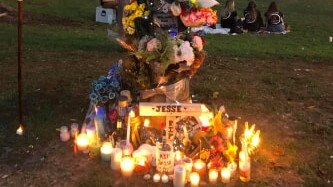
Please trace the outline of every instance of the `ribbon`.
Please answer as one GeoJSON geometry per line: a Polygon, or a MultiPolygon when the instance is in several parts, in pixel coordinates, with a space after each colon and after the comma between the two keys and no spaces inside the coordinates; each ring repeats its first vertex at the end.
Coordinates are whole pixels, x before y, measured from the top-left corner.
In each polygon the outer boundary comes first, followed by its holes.
{"type": "Polygon", "coordinates": [[[142,90],[140,91],[140,95],[141,99],[147,99],[152,97],[156,95],[165,95],[166,97],[166,102],[188,102],[189,100],[189,79],[187,78],[185,78],[173,84],[165,86],[161,86],[153,89],[146,90],[142,90]]]}

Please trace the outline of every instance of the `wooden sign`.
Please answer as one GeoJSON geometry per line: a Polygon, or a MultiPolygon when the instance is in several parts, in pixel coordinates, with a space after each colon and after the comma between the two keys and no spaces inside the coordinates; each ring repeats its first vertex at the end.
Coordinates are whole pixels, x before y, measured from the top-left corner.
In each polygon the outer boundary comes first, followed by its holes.
{"type": "Polygon", "coordinates": [[[139,115],[142,116],[198,116],[202,113],[201,108],[201,104],[181,103],[183,104],[171,103],[158,103],[140,102],[139,105],[139,115]]]}
{"type": "MultiPolygon", "coordinates": [[[[199,126],[198,121],[196,117],[201,115],[202,113],[202,105],[200,104],[183,103],[179,104],[175,103],[156,103],[144,102],[140,102],[139,105],[139,115],[142,116],[166,116],[165,124],[166,136],[168,143],[172,144],[174,139],[175,139],[177,131],[176,130],[176,126],[180,123],[182,122],[178,121],[184,117],[193,116],[194,121],[196,121],[195,125],[191,125],[194,126],[199,126]]],[[[195,129],[195,127],[192,127],[188,129],[191,131],[195,129]]]]}

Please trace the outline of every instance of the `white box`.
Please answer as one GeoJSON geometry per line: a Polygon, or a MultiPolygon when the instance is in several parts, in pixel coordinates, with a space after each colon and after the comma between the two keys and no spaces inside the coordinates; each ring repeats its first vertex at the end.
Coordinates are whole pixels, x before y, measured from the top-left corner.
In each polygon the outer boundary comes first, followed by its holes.
{"type": "Polygon", "coordinates": [[[115,22],[116,22],[116,11],[115,9],[103,8],[101,6],[97,6],[99,7],[96,7],[96,22],[108,23],[111,24],[115,22]]]}

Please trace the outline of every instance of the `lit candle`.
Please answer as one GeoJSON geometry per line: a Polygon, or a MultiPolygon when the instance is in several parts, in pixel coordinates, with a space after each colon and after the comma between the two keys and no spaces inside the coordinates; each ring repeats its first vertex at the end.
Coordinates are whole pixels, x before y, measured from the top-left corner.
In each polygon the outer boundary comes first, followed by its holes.
{"type": "Polygon", "coordinates": [[[135,165],[134,160],[132,157],[124,157],[121,162],[120,168],[121,166],[121,172],[124,177],[128,177],[132,176],[135,165]]]}
{"type": "Polygon", "coordinates": [[[95,144],[96,140],[97,140],[97,136],[95,127],[93,126],[89,126],[91,127],[87,127],[86,131],[88,139],[89,139],[89,144],[91,145],[95,144]]]}
{"type": "Polygon", "coordinates": [[[196,172],[192,172],[190,175],[190,179],[191,187],[198,187],[200,182],[200,175],[196,172]]]}
{"type": "Polygon", "coordinates": [[[186,170],[184,165],[176,165],[174,168],[174,174],[173,183],[174,187],[184,187],[186,182],[186,170]]]}
{"type": "Polygon", "coordinates": [[[199,159],[197,160],[193,163],[193,171],[199,173],[199,174],[202,178],[206,173],[206,164],[203,160],[199,159]]]}
{"type": "Polygon", "coordinates": [[[78,148],[78,150],[85,152],[83,153],[87,153],[89,152],[88,148],[89,142],[89,140],[86,134],[81,133],[81,134],[78,135],[76,139],[76,144],[78,148]]]}
{"type": "Polygon", "coordinates": [[[145,120],[144,118],[144,127],[149,127],[150,125],[150,120],[146,118],[145,120]]]}
{"type": "Polygon", "coordinates": [[[212,184],[216,184],[218,176],[218,171],[215,169],[210,169],[209,172],[209,182],[212,184]]]}
{"type": "Polygon", "coordinates": [[[16,134],[21,136],[22,134],[23,136],[23,127],[21,124],[17,130],[16,129],[16,134]]]}
{"type": "Polygon", "coordinates": [[[127,126],[127,132],[126,143],[129,144],[130,144],[130,126],[131,126],[130,122],[130,118],[131,118],[135,117],[135,113],[131,110],[129,113],[128,117],[127,126]]]}
{"type": "Polygon", "coordinates": [[[120,164],[122,157],[122,150],[119,148],[114,148],[111,153],[111,168],[114,170],[119,170],[120,168],[120,164]]]}
{"type": "Polygon", "coordinates": [[[112,144],[109,142],[104,142],[101,147],[100,149],[101,155],[101,159],[104,161],[110,161],[111,157],[112,149],[112,144]]]}
{"type": "Polygon", "coordinates": [[[182,160],[185,167],[186,172],[186,176],[187,180],[189,180],[189,176],[192,171],[193,166],[193,162],[191,158],[185,157],[186,158],[182,158],[184,159],[182,160]]]}
{"type": "Polygon", "coordinates": [[[221,170],[221,174],[222,182],[225,183],[230,183],[230,179],[231,175],[230,170],[228,168],[224,168],[221,170]]]}
{"type": "Polygon", "coordinates": [[[240,159],[239,162],[239,172],[240,180],[244,182],[246,182],[250,181],[251,166],[250,161],[250,157],[247,157],[247,159],[243,160],[240,159]]]}
{"type": "Polygon", "coordinates": [[[182,154],[183,155],[181,151],[176,151],[175,154],[175,160],[174,165],[177,165],[182,163],[182,156],[183,158],[182,154]]]}
{"type": "Polygon", "coordinates": [[[165,174],[163,174],[161,178],[162,183],[168,183],[169,179],[169,177],[165,174]]]}
{"type": "Polygon", "coordinates": [[[153,177],[153,181],[156,183],[160,182],[161,177],[157,172],[153,177]]]}

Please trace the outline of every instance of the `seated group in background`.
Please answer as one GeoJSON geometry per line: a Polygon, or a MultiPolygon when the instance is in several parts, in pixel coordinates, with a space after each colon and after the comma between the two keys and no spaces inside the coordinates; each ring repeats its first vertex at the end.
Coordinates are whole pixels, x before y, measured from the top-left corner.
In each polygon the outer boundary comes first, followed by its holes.
{"type": "Polygon", "coordinates": [[[267,11],[265,14],[266,21],[264,25],[264,23],[261,14],[261,12],[257,9],[255,1],[250,1],[247,7],[243,13],[244,17],[237,19],[237,12],[235,9],[235,4],[234,0],[227,0],[225,6],[224,10],[222,10],[221,15],[221,28],[230,28],[230,33],[242,33],[244,29],[244,31],[253,32],[266,31],[271,32],[280,33],[285,31],[285,25],[283,19],[283,14],[278,10],[275,2],[271,2],[267,11]]]}
{"type": "Polygon", "coordinates": [[[275,2],[272,2],[269,6],[269,7],[265,14],[266,22],[266,30],[270,32],[284,32],[285,30],[285,25],[283,20],[283,16],[282,12],[280,12],[277,8],[277,6],[275,2]]]}

